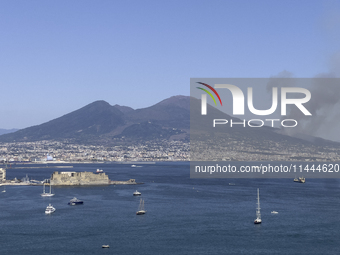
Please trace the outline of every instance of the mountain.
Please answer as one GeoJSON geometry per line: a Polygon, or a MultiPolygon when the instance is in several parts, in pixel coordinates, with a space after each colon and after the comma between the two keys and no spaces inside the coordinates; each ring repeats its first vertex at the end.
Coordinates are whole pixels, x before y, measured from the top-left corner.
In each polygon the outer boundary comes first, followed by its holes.
{"type": "MultiPolygon", "coordinates": [[[[189,141],[189,135],[193,139],[191,143],[191,150],[203,150],[202,144],[212,144],[205,149],[217,148],[217,152],[224,153],[221,148],[228,150],[241,151],[245,150],[254,152],[259,151],[270,154],[275,150],[277,154],[284,150],[288,151],[292,148],[310,150],[328,150],[325,146],[330,146],[334,148],[339,148],[339,143],[331,142],[320,138],[301,136],[294,137],[286,135],[279,129],[269,127],[253,128],[249,127],[231,128],[226,125],[220,125],[212,129],[213,119],[226,119],[240,122],[241,120],[230,116],[209,105],[207,107],[208,114],[202,117],[200,113],[200,100],[186,96],[173,96],[149,107],[135,110],[129,106],[111,105],[104,101],[96,101],[77,110],[43,124],[22,129],[12,133],[0,135],[0,142],[52,140],[61,140],[70,139],[74,142],[101,145],[133,144],[139,141],[149,141],[176,140],[189,141]],[[202,118],[206,119],[202,123],[202,118]]],[[[201,155],[208,152],[204,151],[201,155]]]]}
{"type": "Polygon", "coordinates": [[[0,141],[8,142],[13,141],[30,141],[58,139],[73,138],[79,139],[107,133],[119,126],[124,124],[123,114],[120,110],[104,101],[96,101],[80,109],[48,122],[35,126],[19,130],[17,132],[0,136],[0,141]]]}
{"type": "Polygon", "coordinates": [[[118,109],[123,113],[125,114],[126,113],[132,111],[134,111],[134,109],[130,107],[126,106],[121,106],[117,104],[113,106],[118,109]]]}
{"type": "Polygon", "coordinates": [[[189,141],[190,121],[190,97],[186,96],[182,96],[174,96],[164,100],[150,107],[134,110],[131,108],[127,110],[128,107],[124,107],[125,115],[124,114],[125,125],[114,130],[105,137],[106,141],[111,140],[123,139],[124,141],[132,143],[138,141],[161,140],[166,139],[168,140],[177,139],[189,141]]]}
{"type": "Polygon", "coordinates": [[[190,123],[190,102],[189,97],[183,96],[174,96],[150,107],[136,110],[130,107],[117,105],[112,106],[108,103],[104,101],[96,101],[84,107],[63,116],[40,125],[29,127],[10,134],[0,135],[0,142],[52,140],[74,139],[79,142],[100,143],[108,143],[113,139],[135,140],[156,139],[169,139],[171,136],[189,132],[190,123]],[[186,131],[180,130],[185,129],[186,131]]]}
{"type": "Polygon", "coordinates": [[[190,97],[186,96],[173,96],[158,103],[150,107],[128,112],[126,115],[126,119],[132,123],[148,121],[155,124],[168,127],[190,129],[190,97]]]}
{"type": "Polygon", "coordinates": [[[145,121],[147,122],[142,122],[137,124],[133,124],[125,128],[121,134],[114,137],[117,138],[125,138],[136,140],[143,140],[164,139],[168,139],[172,136],[181,134],[186,132],[175,128],[165,128],[160,125],[151,123],[152,122],[145,121]]]}
{"type": "Polygon", "coordinates": [[[11,133],[15,132],[19,129],[0,129],[0,135],[11,133]]]}

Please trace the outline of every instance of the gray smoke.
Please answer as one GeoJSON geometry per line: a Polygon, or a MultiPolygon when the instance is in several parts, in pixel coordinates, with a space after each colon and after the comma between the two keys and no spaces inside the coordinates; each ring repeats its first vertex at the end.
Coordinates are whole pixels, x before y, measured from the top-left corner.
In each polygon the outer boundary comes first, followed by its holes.
{"type": "MultiPolygon", "coordinates": [[[[294,119],[298,121],[298,126],[295,128],[282,128],[282,132],[292,136],[296,136],[301,134],[309,136],[316,136],[335,141],[340,141],[340,136],[338,131],[340,128],[340,79],[338,79],[340,72],[340,54],[338,53],[332,56],[330,63],[330,72],[326,73],[322,73],[311,79],[311,87],[308,87],[311,93],[312,97],[310,101],[304,105],[313,116],[306,116],[295,106],[288,108],[287,116],[283,116],[283,119],[294,119]]],[[[272,77],[267,85],[267,89],[271,94],[272,87],[277,87],[288,86],[292,87],[299,83],[300,85],[303,78],[291,79],[285,79],[288,78],[292,78],[293,74],[287,71],[283,71],[277,75],[272,77]]],[[[291,95],[290,98],[294,98],[291,95]]]]}
{"type": "MultiPolygon", "coordinates": [[[[340,142],[340,85],[339,81],[340,75],[340,50],[331,55],[329,61],[328,72],[316,75],[313,79],[310,87],[304,87],[310,90],[312,98],[305,106],[311,113],[312,117],[306,116],[295,106],[291,107],[287,116],[282,116],[286,119],[294,119],[298,121],[298,126],[295,128],[283,128],[281,131],[287,134],[295,136],[300,134],[320,137],[331,140],[340,142]]],[[[326,1],[325,6],[324,13],[320,21],[321,37],[328,39],[329,45],[340,45],[340,6],[338,1],[326,1]]],[[[287,86],[283,78],[293,78],[293,73],[284,71],[271,78],[267,86],[267,89],[271,95],[272,87],[278,87],[287,86]]],[[[290,82],[289,86],[296,86],[295,82],[290,82]]]]}

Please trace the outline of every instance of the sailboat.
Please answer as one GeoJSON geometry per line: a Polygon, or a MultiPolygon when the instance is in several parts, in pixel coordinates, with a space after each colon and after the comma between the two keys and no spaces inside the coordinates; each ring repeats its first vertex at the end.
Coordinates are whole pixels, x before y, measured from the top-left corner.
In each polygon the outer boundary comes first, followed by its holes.
{"type": "Polygon", "coordinates": [[[142,199],[140,199],[140,203],[138,211],[137,210],[136,215],[141,215],[146,213],[146,211],[144,209],[144,200],[142,199]]]}
{"type": "Polygon", "coordinates": [[[40,195],[43,197],[51,197],[55,195],[56,194],[52,194],[51,191],[51,184],[48,186],[50,186],[50,190],[49,193],[46,193],[45,190],[45,182],[43,185],[43,193],[40,195]]]}
{"type": "Polygon", "coordinates": [[[1,192],[3,193],[7,192],[6,191],[5,187],[4,185],[4,190],[1,192]]]}
{"type": "Polygon", "coordinates": [[[254,220],[254,224],[261,224],[262,220],[261,221],[260,206],[259,191],[259,187],[257,190],[257,206],[258,204],[256,211],[256,217],[258,217],[254,220]]]}

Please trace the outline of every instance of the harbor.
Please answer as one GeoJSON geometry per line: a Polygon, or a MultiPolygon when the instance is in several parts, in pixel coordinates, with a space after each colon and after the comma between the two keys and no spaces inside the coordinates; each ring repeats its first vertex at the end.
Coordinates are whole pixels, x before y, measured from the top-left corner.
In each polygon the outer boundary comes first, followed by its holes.
{"type": "MultiPolygon", "coordinates": [[[[124,185],[66,186],[52,186],[53,197],[41,197],[43,186],[6,186],[6,192],[0,194],[0,220],[4,254],[81,254],[88,255],[103,252],[125,255],[143,253],[152,255],[161,254],[238,254],[310,254],[338,254],[339,224],[337,213],[339,209],[339,187],[340,183],[338,179],[309,179],[303,184],[298,184],[291,179],[189,179],[189,164],[163,163],[137,169],[127,165],[93,165],[74,167],[75,172],[93,171],[100,167],[111,179],[126,180],[132,177],[145,183],[139,186],[124,185]],[[261,224],[254,224],[257,206],[257,188],[259,188],[259,198],[261,205],[261,224]],[[75,206],[67,204],[75,197],[84,203],[75,206]],[[137,215],[142,197],[146,213],[137,215]],[[44,214],[50,203],[56,209],[52,214],[44,214]],[[108,250],[102,249],[102,245],[110,245],[108,250]],[[137,189],[141,196],[132,196],[137,189]],[[132,240],[139,243],[131,245],[132,240]]],[[[36,180],[44,180],[51,176],[53,169],[30,169],[31,173],[24,169],[16,171],[7,171],[7,178],[12,179],[16,176],[30,176],[36,180]]]]}
{"type": "MultiPolygon", "coordinates": [[[[40,182],[42,183],[24,182],[2,182],[1,181],[0,186],[43,186],[44,184],[49,187],[50,183],[46,183],[40,182]]],[[[137,182],[133,179],[131,179],[127,181],[117,181],[111,180],[106,184],[91,184],[94,185],[136,185],[145,184],[142,182],[137,182]]],[[[63,186],[65,185],[61,185],[59,186],[63,186]]],[[[77,185],[72,185],[75,186],[77,185]]],[[[56,186],[58,186],[57,184],[56,186]]]]}
{"type": "MultiPolygon", "coordinates": [[[[143,183],[138,183],[133,179],[129,179],[126,181],[110,180],[107,174],[102,170],[98,169],[95,171],[85,171],[81,172],[75,171],[65,171],[61,172],[55,171],[51,174],[50,178],[46,178],[40,181],[34,179],[30,179],[27,173],[25,178],[19,179],[15,177],[9,180],[6,179],[6,174],[7,172],[5,168],[0,168],[0,186],[39,186],[43,185],[64,186],[73,186],[110,185],[135,185],[143,183]]],[[[32,167],[18,167],[15,169],[47,169],[46,167],[40,166],[36,166],[32,167]]],[[[66,168],[73,168],[73,166],[69,166],[66,168]]],[[[64,168],[61,166],[55,166],[57,167],[64,168]]]]}

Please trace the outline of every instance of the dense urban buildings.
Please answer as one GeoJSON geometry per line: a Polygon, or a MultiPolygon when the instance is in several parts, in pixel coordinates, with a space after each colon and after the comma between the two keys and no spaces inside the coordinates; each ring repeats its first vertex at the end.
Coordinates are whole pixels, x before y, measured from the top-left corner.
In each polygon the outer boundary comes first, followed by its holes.
{"type": "Polygon", "coordinates": [[[76,144],[66,141],[62,142],[52,141],[40,141],[36,142],[27,142],[5,143],[0,143],[0,162],[19,162],[17,161],[34,162],[50,161],[59,162],[76,162],[111,161],[188,161],[189,159],[189,143],[177,141],[145,142],[146,143],[127,146],[120,145],[107,147],[103,146],[76,144]]]}
{"type": "Polygon", "coordinates": [[[0,163],[23,162],[102,162],[106,161],[119,162],[144,161],[187,161],[191,160],[198,161],[206,160],[221,161],[340,161],[340,155],[339,148],[330,146],[315,146],[306,144],[292,145],[288,143],[281,143],[271,142],[265,146],[245,141],[228,141],[226,146],[219,146],[215,145],[207,146],[207,143],[193,142],[190,149],[190,142],[162,140],[164,141],[141,142],[131,145],[118,145],[114,146],[94,145],[87,145],[74,143],[68,140],[62,141],[56,141],[46,140],[44,141],[30,142],[0,143],[0,163]]]}

